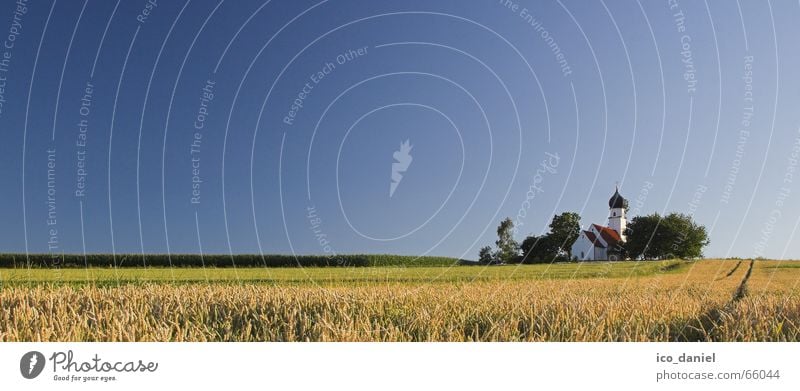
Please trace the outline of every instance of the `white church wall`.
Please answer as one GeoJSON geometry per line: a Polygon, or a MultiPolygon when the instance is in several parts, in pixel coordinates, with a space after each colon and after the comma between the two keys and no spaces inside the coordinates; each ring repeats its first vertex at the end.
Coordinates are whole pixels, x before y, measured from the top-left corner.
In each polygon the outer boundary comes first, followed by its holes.
{"type": "Polygon", "coordinates": [[[579,261],[593,260],[594,254],[594,246],[582,232],[578,238],[572,246],[572,253],[573,257],[577,257],[579,261]]]}
{"type": "Polygon", "coordinates": [[[594,260],[597,261],[602,261],[607,259],[607,249],[605,248],[595,247],[595,255],[594,260]]]}

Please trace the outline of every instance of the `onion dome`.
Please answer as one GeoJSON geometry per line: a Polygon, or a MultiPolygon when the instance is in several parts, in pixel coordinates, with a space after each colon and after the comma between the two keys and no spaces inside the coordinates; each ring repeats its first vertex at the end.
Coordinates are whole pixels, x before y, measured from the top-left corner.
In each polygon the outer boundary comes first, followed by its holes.
{"type": "Polygon", "coordinates": [[[619,193],[617,188],[612,196],[609,200],[609,207],[610,209],[619,208],[627,208],[627,204],[628,204],[627,200],[622,197],[619,193]]]}

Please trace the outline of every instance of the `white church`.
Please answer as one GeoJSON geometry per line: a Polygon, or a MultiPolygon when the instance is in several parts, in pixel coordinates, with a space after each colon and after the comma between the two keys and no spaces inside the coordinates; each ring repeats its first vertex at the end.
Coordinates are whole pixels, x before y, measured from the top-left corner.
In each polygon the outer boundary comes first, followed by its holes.
{"type": "Polygon", "coordinates": [[[582,230],[576,241],[572,244],[571,251],[573,260],[582,261],[616,261],[622,259],[623,255],[621,246],[625,240],[624,232],[626,227],[626,211],[628,203],[619,193],[618,188],[609,200],[609,209],[608,226],[603,226],[596,224],[592,224],[588,230],[582,230]]]}

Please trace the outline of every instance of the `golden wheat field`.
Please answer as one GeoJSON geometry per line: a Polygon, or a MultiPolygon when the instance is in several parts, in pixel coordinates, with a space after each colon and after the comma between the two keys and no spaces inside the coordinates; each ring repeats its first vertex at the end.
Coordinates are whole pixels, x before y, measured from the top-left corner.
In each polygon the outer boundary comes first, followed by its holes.
{"type": "MultiPolygon", "coordinates": [[[[793,262],[704,260],[693,262],[626,262],[589,266],[577,264],[486,267],[461,266],[438,271],[440,278],[431,278],[431,270],[359,271],[371,278],[302,283],[300,278],[289,283],[240,280],[234,281],[170,282],[141,280],[102,284],[97,281],[59,283],[42,281],[27,283],[0,277],[0,341],[800,341],[800,268],[793,262]],[[385,277],[393,273],[406,277],[393,279],[385,277]],[[477,278],[460,278],[472,274],[477,278]]],[[[306,270],[305,275],[328,272],[306,270]]]]}

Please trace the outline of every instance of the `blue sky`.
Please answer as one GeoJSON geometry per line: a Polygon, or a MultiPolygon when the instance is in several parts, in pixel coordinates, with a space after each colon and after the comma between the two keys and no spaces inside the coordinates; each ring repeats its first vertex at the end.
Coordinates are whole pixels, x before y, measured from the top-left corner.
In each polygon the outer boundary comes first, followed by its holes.
{"type": "Polygon", "coordinates": [[[711,231],[706,256],[800,258],[800,242],[795,238],[799,215],[800,174],[795,173],[800,145],[800,90],[798,46],[800,6],[797,2],[491,1],[157,1],[103,1],[5,2],[0,5],[0,50],[3,104],[0,116],[0,181],[5,189],[0,207],[0,250],[5,252],[228,253],[392,253],[476,258],[479,247],[493,242],[496,224],[507,215],[517,221],[519,239],[545,229],[554,212],[577,211],[585,225],[606,222],[607,202],[617,182],[636,214],[677,211],[690,214],[711,231]],[[412,146],[410,163],[390,198],[394,154],[407,139],[412,146]]]}

